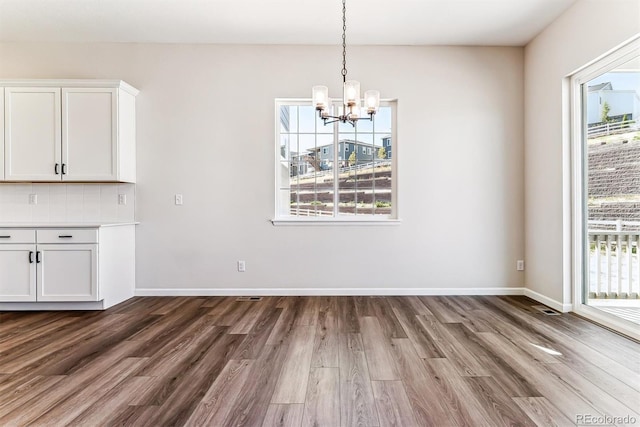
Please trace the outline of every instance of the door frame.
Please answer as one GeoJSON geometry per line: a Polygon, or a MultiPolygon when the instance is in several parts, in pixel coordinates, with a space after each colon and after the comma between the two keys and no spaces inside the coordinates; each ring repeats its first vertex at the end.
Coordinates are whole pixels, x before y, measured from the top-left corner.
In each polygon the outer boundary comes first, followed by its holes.
{"type": "Polygon", "coordinates": [[[586,111],[583,107],[583,99],[587,90],[582,85],[596,77],[611,70],[635,57],[640,56],[640,36],[635,36],[569,76],[570,128],[570,191],[571,195],[570,212],[570,260],[571,284],[573,300],[573,311],[577,314],[602,325],[634,338],[640,340],[640,328],[632,323],[587,305],[584,301],[585,292],[584,288],[588,275],[588,249],[584,243],[588,242],[587,233],[585,194],[587,183],[585,176],[587,159],[583,144],[584,132],[584,120],[586,116],[586,111]]]}

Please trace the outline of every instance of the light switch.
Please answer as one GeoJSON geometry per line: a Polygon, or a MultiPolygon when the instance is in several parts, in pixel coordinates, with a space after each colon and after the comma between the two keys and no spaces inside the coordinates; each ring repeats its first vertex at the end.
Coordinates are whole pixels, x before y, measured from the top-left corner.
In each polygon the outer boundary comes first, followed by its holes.
{"type": "Polygon", "coordinates": [[[181,194],[176,194],[175,197],[175,205],[183,205],[183,195],[181,194]]]}

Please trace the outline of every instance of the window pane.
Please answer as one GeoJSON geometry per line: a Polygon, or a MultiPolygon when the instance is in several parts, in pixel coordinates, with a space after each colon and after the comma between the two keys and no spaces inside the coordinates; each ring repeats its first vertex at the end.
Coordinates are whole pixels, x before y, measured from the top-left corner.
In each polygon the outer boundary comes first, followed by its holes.
{"type": "Polygon", "coordinates": [[[333,134],[334,128],[334,124],[330,124],[324,125],[324,124],[323,120],[319,117],[317,111],[316,114],[316,127],[317,133],[333,134]]]}
{"type": "Polygon", "coordinates": [[[376,133],[392,133],[392,112],[391,107],[385,106],[381,106],[378,111],[374,117],[374,125],[376,133]]]}
{"type": "Polygon", "coordinates": [[[589,268],[583,291],[585,303],[596,308],[606,305],[614,314],[622,316],[622,312],[614,309],[622,307],[640,306],[632,295],[640,291],[640,259],[637,255],[639,247],[634,246],[629,236],[637,233],[640,228],[640,121],[640,56],[594,78],[583,85],[585,115],[583,148],[587,158],[583,184],[586,188],[586,232],[585,263],[589,268]]]}
{"type": "Polygon", "coordinates": [[[293,180],[290,189],[290,195],[289,199],[290,207],[290,211],[291,215],[297,216],[298,215],[300,203],[299,204],[300,194],[301,190],[299,185],[297,184],[298,180],[296,179],[294,182],[293,180]]]}
{"type": "Polygon", "coordinates": [[[323,171],[323,175],[330,174],[333,168],[334,162],[333,134],[322,134],[317,136],[317,148],[319,168],[320,171],[323,171]]]}
{"type": "Polygon", "coordinates": [[[359,120],[356,125],[356,128],[357,132],[373,132],[373,122],[369,120],[366,120],[362,119],[364,120],[359,120]]]}
{"type": "MultiPolygon", "coordinates": [[[[285,159],[292,160],[297,154],[299,149],[298,146],[298,134],[289,134],[285,135],[281,135],[281,139],[285,137],[286,141],[282,143],[288,145],[289,150],[288,151],[288,155],[285,159]]],[[[281,146],[281,155],[282,153],[282,145],[281,146]]]]}
{"type": "Polygon", "coordinates": [[[280,148],[279,152],[281,160],[284,159],[288,159],[289,157],[289,135],[287,134],[281,134],[280,137],[280,148]]]}
{"type": "Polygon", "coordinates": [[[338,131],[341,133],[354,133],[355,131],[355,127],[351,124],[347,122],[348,123],[345,123],[339,122],[338,127],[338,131]]]}
{"type": "Polygon", "coordinates": [[[279,117],[280,133],[298,132],[298,107],[296,106],[284,105],[280,107],[280,119],[279,117]]]}
{"type": "Polygon", "coordinates": [[[367,147],[371,148],[373,145],[373,134],[367,133],[357,133],[355,136],[357,141],[362,142],[360,143],[366,144],[365,147],[367,147]]]}
{"type": "Polygon", "coordinates": [[[299,132],[304,133],[315,133],[315,124],[316,120],[315,118],[316,112],[314,108],[310,105],[306,106],[298,106],[299,116],[299,132]]]}
{"type": "Polygon", "coordinates": [[[291,213],[291,203],[290,199],[291,197],[290,193],[290,189],[282,189],[278,190],[278,199],[277,212],[279,216],[289,216],[291,213]]]}
{"type": "Polygon", "coordinates": [[[341,133],[340,137],[341,143],[345,148],[342,160],[344,165],[343,173],[340,174],[340,179],[338,184],[340,197],[339,213],[346,215],[373,215],[374,179],[374,172],[373,163],[376,151],[373,141],[374,135],[370,133],[341,133]]]}
{"type": "Polygon", "coordinates": [[[292,166],[291,162],[287,161],[282,161],[279,165],[277,175],[277,186],[281,189],[285,189],[289,188],[291,182],[291,178],[295,176],[292,170],[292,166]]]}
{"type": "Polygon", "coordinates": [[[392,177],[391,162],[380,159],[375,161],[374,176],[374,183],[373,212],[377,215],[391,215],[392,211],[392,177]]]}
{"type": "Polygon", "coordinates": [[[392,157],[393,152],[392,141],[392,137],[387,134],[382,135],[376,134],[374,137],[374,144],[376,151],[376,158],[383,160],[387,159],[389,161],[392,157]]]}

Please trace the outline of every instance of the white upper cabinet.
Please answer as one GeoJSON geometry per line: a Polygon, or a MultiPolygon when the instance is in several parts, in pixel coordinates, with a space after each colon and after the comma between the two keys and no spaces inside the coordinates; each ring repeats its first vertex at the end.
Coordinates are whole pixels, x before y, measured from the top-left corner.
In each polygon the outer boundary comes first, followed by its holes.
{"type": "Polygon", "coordinates": [[[4,128],[5,130],[4,121],[4,88],[0,87],[0,180],[4,179],[5,174],[4,173],[4,128]]]}
{"type": "Polygon", "coordinates": [[[135,97],[139,91],[121,81],[64,80],[52,81],[35,80],[31,81],[0,81],[0,86],[5,86],[5,136],[4,181],[17,181],[116,182],[135,182],[136,177],[135,138],[135,97]],[[58,88],[53,83],[60,83],[58,88]]]}
{"type": "Polygon", "coordinates": [[[62,162],[65,166],[63,179],[79,181],[118,181],[117,167],[118,145],[117,124],[117,89],[110,89],[62,88],[62,162]]]}
{"type": "Polygon", "coordinates": [[[61,180],[61,88],[45,87],[5,87],[5,180],[12,181],[48,181],[61,180]]]}

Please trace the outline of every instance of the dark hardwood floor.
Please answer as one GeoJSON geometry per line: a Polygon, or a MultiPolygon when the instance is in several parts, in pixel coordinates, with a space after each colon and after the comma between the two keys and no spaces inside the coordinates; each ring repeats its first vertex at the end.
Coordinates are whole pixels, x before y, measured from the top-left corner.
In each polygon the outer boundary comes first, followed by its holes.
{"type": "Polygon", "coordinates": [[[539,304],[524,297],[267,297],[258,302],[238,301],[233,297],[147,297],[134,299],[103,312],[0,312],[0,425],[169,426],[414,426],[593,425],[589,420],[603,421],[607,425],[640,425],[640,344],[572,315],[548,316],[531,307],[539,304]]]}

